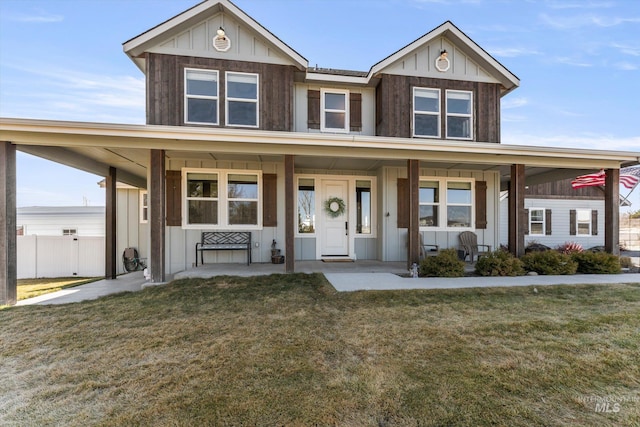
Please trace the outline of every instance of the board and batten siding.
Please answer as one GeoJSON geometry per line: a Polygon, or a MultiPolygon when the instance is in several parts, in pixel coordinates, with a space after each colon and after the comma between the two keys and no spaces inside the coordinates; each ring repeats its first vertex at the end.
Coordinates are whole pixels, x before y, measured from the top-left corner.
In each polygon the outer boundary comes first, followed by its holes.
{"type": "Polygon", "coordinates": [[[225,126],[225,71],[259,74],[259,129],[274,131],[293,131],[293,85],[295,68],[291,66],[195,57],[154,54],[147,54],[147,124],[177,126],[185,126],[184,113],[184,68],[191,68],[219,71],[219,125],[189,125],[221,128],[225,126]]]}
{"type": "MultiPolygon", "coordinates": [[[[473,92],[474,106],[473,119],[474,125],[473,140],[479,142],[489,142],[496,143],[500,142],[500,84],[491,83],[402,76],[383,74],[376,93],[376,134],[380,136],[412,138],[413,104],[413,87],[433,88],[442,90],[441,97],[441,139],[445,138],[446,133],[445,106],[446,98],[444,90],[461,90],[473,92]]],[[[434,138],[422,138],[426,142],[434,138]]]]}
{"type": "MultiPolygon", "coordinates": [[[[149,236],[149,223],[140,223],[140,190],[136,189],[118,189],[116,193],[117,216],[118,220],[116,224],[116,251],[117,261],[121,260],[124,250],[129,247],[137,248],[136,249],[140,258],[148,258],[149,236]]],[[[117,262],[117,273],[121,274],[125,272],[122,262],[117,262]]]]}
{"type": "MultiPolygon", "coordinates": [[[[173,158],[166,161],[167,171],[180,171],[184,168],[193,168],[231,170],[261,170],[263,174],[263,188],[265,184],[264,175],[272,175],[266,180],[275,180],[276,187],[275,194],[280,207],[276,212],[276,217],[269,219],[268,225],[263,225],[262,230],[250,230],[252,234],[252,263],[271,262],[271,243],[275,239],[278,248],[284,252],[284,234],[285,212],[283,208],[284,204],[284,163],[265,163],[245,161],[219,161],[204,159],[179,159],[173,158]]],[[[166,226],[166,260],[170,275],[171,274],[188,269],[195,265],[195,244],[200,242],[202,229],[184,229],[180,225],[166,226]]],[[[205,251],[205,263],[246,263],[246,251],[205,251]]],[[[244,231],[240,225],[236,231],[244,231]]],[[[182,209],[182,200],[178,209],[182,209]]]]}
{"type": "MultiPolygon", "coordinates": [[[[567,242],[577,242],[586,249],[591,247],[604,245],[604,200],[582,199],[550,198],[542,199],[525,198],[525,210],[534,208],[551,210],[551,235],[525,235],[525,245],[535,242],[554,248],[567,242]],[[571,210],[597,210],[597,234],[585,235],[571,235],[571,210]]],[[[508,197],[500,201],[500,242],[506,245],[508,241],[508,197]]],[[[528,216],[527,218],[527,230],[528,228],[528,216]]]]}
{"type": "MultiPolygon", "coordinates": [[[[398,179],[407,178],[407,168],[386,167],[381,170],[381,182],[383,186],[381,205],[383,209],[379,216],[382,228],[382,232],[381,261],[407,261],[407,228],[398,227],[397,207],[398,203],[398,191],[397,187],[398,179]]],[[[476,181],[486,182],[486,228],[473,228],[478,237],[478,243],[491,245],[492,249],[497,249],[498,243],[499,231],[496,226],[498,216],[499,202],[497,188],[499,188],[499,174],[495,172],[483,172],[459,170],[437,170],[425,168],[420,168],[420,177],[465,178],[472,178],[476,181]]],[[[438,230],[436,231],[421,231],[424,243],[439,245],[440,249],[453,248],[458,248],[459,244],[458,236],[460,232],[449,230],[438,230]]]]}
{"type": "MultiPolygon", "coordinates": [[[[350,108],[360,108],[360,129],[351,129],[349,134],[375,136],[375,88],[369,88],[355,87],[351,88],[326,86],[297,83],[294,87],[294,131],[299,132],[320,133],[320,128],[319,115],[322,112],[319,110],[320,102],[320,93],[321,89],[349,90],[349,94],[357,94],[360,98],[360,104],[350,102],[350,108]],[[311,100],[312,103],[317,104],[317,110],[311,111],[309,107],[310,103],[310,94],[317,97],[317,101],[311,100]],[[317,116],[317,125],[310,125],[309,121],[312,116],[317,116]]],[[[352,122],[354,112],[351,112],[352,122]]]]}

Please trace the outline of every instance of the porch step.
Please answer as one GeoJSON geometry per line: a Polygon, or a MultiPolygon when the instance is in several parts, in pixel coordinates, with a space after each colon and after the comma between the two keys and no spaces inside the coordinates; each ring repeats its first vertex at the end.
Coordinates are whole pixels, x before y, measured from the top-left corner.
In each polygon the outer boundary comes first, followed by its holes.
{"type": "Polygon", "coordinates": [[[320,259],[324,262],[353,262],[355,261],[351,258],[347,256],[324,256],[320,259]]]}

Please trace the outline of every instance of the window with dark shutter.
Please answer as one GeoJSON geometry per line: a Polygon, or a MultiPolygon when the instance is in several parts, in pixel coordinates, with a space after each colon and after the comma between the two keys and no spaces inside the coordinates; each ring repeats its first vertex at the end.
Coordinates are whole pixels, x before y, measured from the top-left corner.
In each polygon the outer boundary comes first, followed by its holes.
{"type": "Polygon", "coordinates": [[[268,227],[273,227],[277,226],[277,174],[263,174],[263,226],[268,227]]]}
{"type": "Polygon", "coordinates": [[[320,129],[320,90],[308,90],[308,129],[320,129]]]}
{"type": "Polygon", "coordinates": [[[476,199],[476,229],[487,229],[487,205],[486,201],[487,185],[486,181],[476,181],[475,185],[476,199]]]}
{"type": "Polygon", "coordinates": [[[409,228],[409,183],[407,178],[398,178],[397,183],[397,228],[409,228]]]}
{"type": "Polygon", "coordinates": [[[362,130],[362,94],[358,93],[349,93],[350,99],[349,98],[350,105],[350,130],[358,132],[362,130]]]}
{"type": "Polygon", "coordinates": [[[181,217],[181,171],[167,170],[166,173],[166,226],[181,226],[182,222],[181,217]]]}

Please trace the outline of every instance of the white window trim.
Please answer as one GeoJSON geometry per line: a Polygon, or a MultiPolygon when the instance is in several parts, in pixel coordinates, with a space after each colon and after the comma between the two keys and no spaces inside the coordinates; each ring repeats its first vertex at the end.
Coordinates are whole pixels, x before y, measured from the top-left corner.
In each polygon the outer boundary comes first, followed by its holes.
{"type": "MultiPolygon", "coordinates": [[[[529,210],[528,227],[529,225],[529,236],[545,236],[546,234],[546,209],[544,208],[534,207],[530,207],[529,210]],[[533,211],[542,211],[542,232],[539,234],[534,233],[533,234],[531,225],[532,223],[532,215],[533,211]]],[[[537,224],[540,221],[536,221],[537,224]]]]}
{"type": "MultiPolygon", "coordinates": [[[[592,237],[592,226],[593,228],[592,219],[592,209],[582,208],[584,209],[576,209],[576,218],[575,229],[576,233],[574,237],[592,237]],[[580,233],[579,225],[581,222],[579,219],[579,214],[582,210],[588,213],[588,223],[589,229],[588,227],[588,232],[584,234],[580,233]]],[[[585,221],[581,223],[587,223],[587,221],[585,221]]]]}
{"type": "Polygon", "coordinates": [[[184,81],[183,85],[184,91],[184,120],[185,124],[196,124],[212,126],[219,126],[220,122],[219,116],[220,116],[220,104],[219,100],[220,96],[220,85],[219,72],[216,70],[189,68],[184,68],[184,81]],[[218,96],[191,95],[187,94],[187,77],[188,71],[191,71],[215,74],[216,78],[216,83],[218,96]],[[216,123],[206,122],[193,122],[188,120],[188,99],[201,99],[216,100],[216,123]]]}
{"type": "Polygon", "coordinates": [[[225,122],[226,126],[248,128],[259,128],[260,108],[259,102],[260,94],[259,74],[255,73],[248,73],[227,71],[225,74],[225,122]],[[234,75],[255,76],[256,80],[256,98],[255,100],[243,98],[234,98],[228,96],[228,89],[229,75],[234,75]],[[249,125],[229,123],[229,102],[231,101],[236,102],[255,103],[256,107],[256,125],[249,125]]]}
{"type": "Polygon", "coordinates": [[[474,106],[473,91],[447,89],[445,95],[445,121],[444,125],[445,125],[446,138],[448,139],[469,140],[473,140],[474,136],[474,114],[475,110],[474,106]],[[464,93],[470,95],[470,114],[448,113],[448,93],[464,93]],[[448,132],[448,117],[468,117],[470,125],[469,133],[469,137],[449,137],[448,132]]]}
{"type": "Polygon", "coordinates": [[[350,133],[350,109],[349,111],[350,103],[350,93],[348,90],[332,89],[321,89],[320,122],[321,132],[350,133]],[[325,108],[325,94],[340,94],[345,96],[345,110],[327,109],[325,108]],[[345,113],[345,128],[330,128],[326,126],[326,112],[345,113]]]}
{"type": "Polygon", "coordinates": [[[438,139],[441,138],[442,119],[441,108],[441,90],[436,88],[420,87],[413,87],[412,108],[413,112],[412,117],[412,133],[413,137],[438,139]],[[438,96],[438,109],[437,113],[430,112],[424,111],[416,111],[415,104],[416,90],[427,90],[436,92],[438,96]],[[416,114],[428,115],[432,115],[437,116],[437,123],[438,123],[436,135],[425,135],[416,133],[416,123],[415,125],[416,114]]]}
{"type": "Polygon", "coordinates": [[[139,195],[139,222],[144,224],[149,222],[148,221],[148,216],[149,212],[148,205],[148,191],[146,190],[140,190],[139,195]],[[147,213],[147,219],[144,219],[144,213],[145,209],[147,213]],[[145,195],[147,195],[147,204],[144,203],[145,195]]]}
{"type": "Polygon", "coordinates": [[[182,229],[221,230],[262,230],[263,200],[263,185],[262,176],[263,172],[261,170],[227,169],[191,168],[182,168],[182,223],[182,229]],[[218,224],[188,224],[188,200],[196,200],[200,198],[191,198],[187,197],[187,173],[218,174],[218,195],[217,199],[209,198],[205,199],[211,201],[218,200],[218,224]],[[251,175],[257,175],[258,195],[257,199],[232,199],[228,198],[227,193],[228,177],[230,174],[251,175]],[[257,224],[229,224],[228,211],[228,202],[236,200],[257,201],[257,224]]]}
{"type": "Polygon", "coordinates": [[[438,226],[420,226],[419,231],[475,231],[475,208],[476,204],[475,193],[475,178],[469,178],[437,177],[429,176],[420,176],[419,181],[439,181],[440,200],[438,204],[438,226]],[[447,182],[465,182],[471,184],[471,204],[464,204],[448,203],[447,196],[447,182]],[[470,206],[471,208],[470,227],[449,227],[447,224],[447,206],[470,206]]]}

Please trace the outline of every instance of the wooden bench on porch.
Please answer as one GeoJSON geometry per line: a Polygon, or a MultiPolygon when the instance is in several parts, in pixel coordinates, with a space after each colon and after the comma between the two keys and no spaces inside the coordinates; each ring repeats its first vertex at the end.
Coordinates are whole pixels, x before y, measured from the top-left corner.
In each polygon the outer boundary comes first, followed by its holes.
{"type": "Polygon", "coordinates": [[[198,265],[198,252],[200,252],[200,260],[201,264],[204,264],[203,253],[205,251],[232,250],[247,250],[247,265],[250,265],[251,261],[251,232],[208,231],[204,232],[202,232],[201,241],[202,242],[196,243],[196,268],[198,265]]]}

